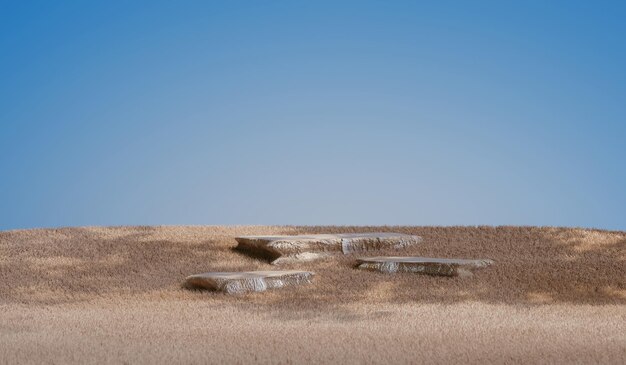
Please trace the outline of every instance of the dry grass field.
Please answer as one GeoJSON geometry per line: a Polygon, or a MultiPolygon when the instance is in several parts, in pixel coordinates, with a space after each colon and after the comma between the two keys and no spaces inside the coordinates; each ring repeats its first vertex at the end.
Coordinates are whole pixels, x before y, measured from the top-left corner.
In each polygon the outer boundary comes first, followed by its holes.
{"type": "Polygon", "coordinates": [[[626,233],[579,229],[523,227],[279,227],[253,226],[232,227],[205,226],[199,227],[97,227],[0,231],[0,363],[241,363],[474,363],[626,363],[626,233]],[[370,231],[391,231],[421,235],[425,242],[401,254],[451,258],[489,258],[497,263],[469,278],[430,277],[413,274],[390,275],[353,269],[355,256],[348,255],[317,262],[284,265],[279,268],[312,270],[317,274],[312,285],[240,296],[182,289],[181,282],[187,275],[211,271],[270,270],[277,267],[233,250],[236,235],[365,232],[370,231]]]}

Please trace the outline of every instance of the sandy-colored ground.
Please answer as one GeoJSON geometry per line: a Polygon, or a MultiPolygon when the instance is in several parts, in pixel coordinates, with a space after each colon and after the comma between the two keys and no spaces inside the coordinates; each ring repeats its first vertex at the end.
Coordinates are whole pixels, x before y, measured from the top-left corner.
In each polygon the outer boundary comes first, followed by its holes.
{"type": "Polygon", "coordinates": [[[73,228],[0,232],[0,363],[270,363],[448,363],[452,362],[543,363],[626,363],[626,233],[576,229],[518,227],[127,227],[119,228],[73,228]],[[232,250],[235,235],[375,231],[383,230],[422,235],[424,243],[406,253],[426,256],[494,259],[497,264],[469,278],[448,278],[403,274],[390,275],[354,270],[354,255],[318,262],[280,266],[317,272],[313,286],[233,297],[222,294],[182,289],[181,283],[186,275],[210,271],[265,270],[276,267],[232,250]]]}

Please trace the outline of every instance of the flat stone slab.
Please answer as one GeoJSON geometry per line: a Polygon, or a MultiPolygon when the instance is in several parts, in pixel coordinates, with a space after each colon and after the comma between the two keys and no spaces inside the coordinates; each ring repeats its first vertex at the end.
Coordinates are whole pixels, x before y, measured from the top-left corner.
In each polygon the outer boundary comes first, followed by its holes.
{"type": "Polygon", "coordinates": [[[326,234],[304,235],[251,236],[235,237],[238,244],[237,249],[250,252],[268,258],[273,264],[277,264],[292,261],[309,261],[339,253],[347,254],[355,252],[361,252],[385,249],[402,249],[418,243],[422,241],[421,237],[399,233],[377,232],[372,233],[326,234]]]}
{"type": "Polygon", "coordinates": [[[205,289],[224,292],[230,294],[239,294],[249,292],[261,292],[270,289],[280,288],[311,283],[314,273],[305,271],[261,271],[239,272],[212,272],[188,276],[185,280],[185,287],[193,289],[205,289]]]}
{"type": "Polygon", "coordinates": [[[449,259],[437,258],[415,257],[370,257],[368,258],[361,258],[357,259],[358,267],[360,269],[376,271],[387,273],[405,272],[444,276],[472,276],[471,271],[492,265],[495,261],[487,259],[449,259]]]}

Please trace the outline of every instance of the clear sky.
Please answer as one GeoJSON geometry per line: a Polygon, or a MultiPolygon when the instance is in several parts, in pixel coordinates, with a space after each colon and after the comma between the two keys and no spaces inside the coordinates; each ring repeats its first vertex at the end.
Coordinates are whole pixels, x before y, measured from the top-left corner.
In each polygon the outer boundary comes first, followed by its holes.
{"type": "Polygon", "coordinates": [[[528,1],[512,2],[434,1],[426,3],[395,1],[150,1],[0,1],[0,229],[93,225],[213,224],[454,225],[540,225],[577,226],[626,230],[626,7],[623,2],[528,1]]]}

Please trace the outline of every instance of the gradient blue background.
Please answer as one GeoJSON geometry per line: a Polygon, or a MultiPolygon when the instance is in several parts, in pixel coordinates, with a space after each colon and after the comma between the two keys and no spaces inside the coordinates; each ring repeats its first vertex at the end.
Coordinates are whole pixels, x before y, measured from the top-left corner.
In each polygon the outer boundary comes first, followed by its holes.
{"type": "Polygon", "coordinates": [[[16,2],[0,4],[0,229],[92,225],[177,224],[271,224],[552,225],[626,229],[626,8],[621,3],[575,2],[434,2],[269,2],[260,1],[188,2],[16,2]]]}

